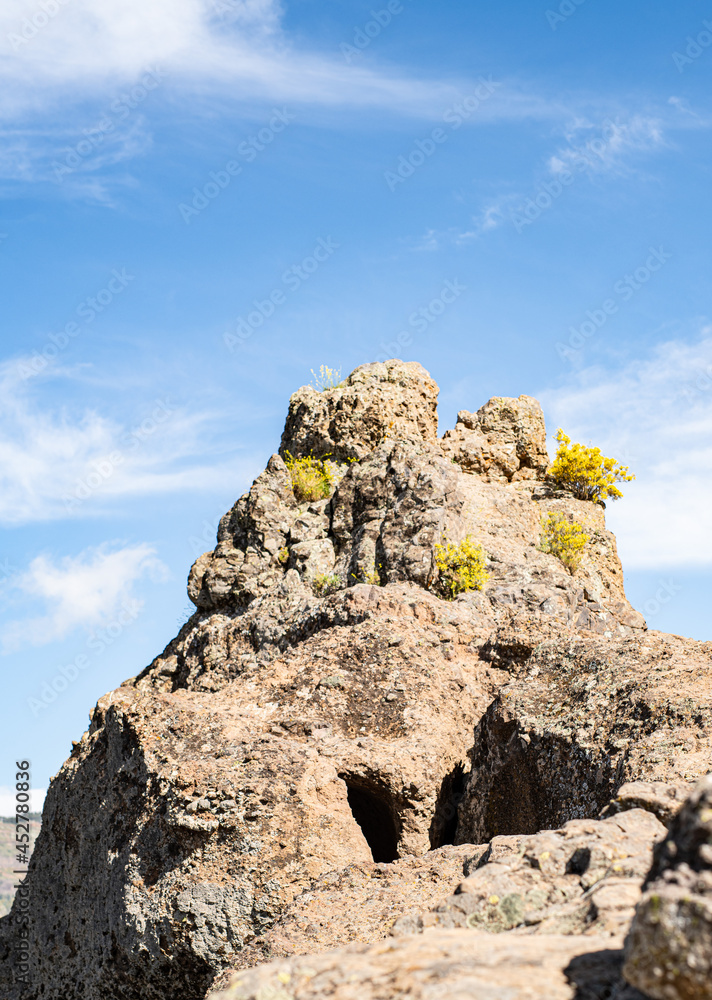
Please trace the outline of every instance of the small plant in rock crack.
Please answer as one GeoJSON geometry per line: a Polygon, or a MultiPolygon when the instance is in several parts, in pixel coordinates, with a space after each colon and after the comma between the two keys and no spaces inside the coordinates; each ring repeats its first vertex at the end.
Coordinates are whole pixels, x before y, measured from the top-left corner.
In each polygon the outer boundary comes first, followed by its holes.
{"type": "Polygon", "coordinates": [[[359,575],[354,573],[350,573],[350,578],[353,584],[357,584],[361,583],[379,587],[384,585],[380,570],[382,570],[382,563],[377,569],[374,563],[371,569],[363,572],[359,575]]]}
{"type": "Polygon", "coordinates": [[[541,521],[542,533],[539,547],[540,551],[550,553],[557,557],[573,576],[578,568],[585,546],[590,539],[581,524],[561,513],[551,513],[541,521]]]}
{"type": "Polygon", "coordinates": [[[312,582],[312,588],[315,594],[320,597],[325,597],[342,589],[342,581],[338,574],[320,574],[315,577],[312,582]]]}
{"type": "Polygon", "coordinates": [[[628,482],[635,479],[627,467],[620,465],[615,459],[604,457],[599,448],[589,447],[576,443],[572,444],[570,439],[560,427],[555,438],[559,445],[555,459],[547,472],[547,479],[557,487],[566,490],[578,499],[596,502],[601,502],[608,497],[614,500],[621,498],[624,494],[615,486],[615,482],[628,482]]]}
{"type": "Polygon", "coordinates": [[[482,590],[489,577],[486,569],[487,557],[482,545],[474,541],[473,536],[469,535],[458,545],[451,543],[444,537],[443,544],[435,544],[435,562],[439,572],[439,589],[452,600],[459,594],[474,590],[482,590]]]}
{"type": "Polygon", "coordinates": [[[341,369],[331,369],[327,366],[321,364],[318,375],[312,368],[311,372],[314,377],[314,387],[318,391],[322,392],[328,389],[336,388],[341,385],[341,369]]]}
{"type": "Polygon", "coordinates": [[[286,452],[285,463],[289,471],[295,497],[298,503],[311,502],[328,498],[332,492],[333,484],[333,475],[326,458],[316,459],[312,455],[301,458],[294,458],[290,452],[286,452]]]}
{"type": "Polygon", "coordinates": [[[289,549],[285,546],[280,549],[278,553],[278,560],[281,565],[286,565],[289,560],[289,549]]]}

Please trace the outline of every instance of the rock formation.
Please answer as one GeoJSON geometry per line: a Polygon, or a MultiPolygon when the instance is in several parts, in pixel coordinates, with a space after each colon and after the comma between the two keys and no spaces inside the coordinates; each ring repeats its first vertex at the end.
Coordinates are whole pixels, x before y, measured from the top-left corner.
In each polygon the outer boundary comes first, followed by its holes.
{"type": "Polygon", "coordinates": [[[712,774],[699,784],[672,822],[669,836],[659,841],[655,850],[654,862],[646,881],[644,897],[638,907],[626,945],[626,961],[624,973],[628,981],[643,990],[654,1000],[709,1000],[712,996],[712,774]]]}
{"type": "Polygon", "coordinates": [[[536,400],[495,398],[474,414],[461,412],[456,429],[437,439],[436,385],[420,365],[391,361],[360,367],[335,389],[301,389],[292,397],[280,451],[220,523],[216,548],[194,563],[187,588],[197,611],[155,661],[96,705],[89,727],[52,783],[30,872],[30,988],[13,984],[11,961],[19,930],[13,915],[0,922],[0,995],[9,1000],[195,1000],[231,981],[231,972],[281,955],[290,963],[244,973],[228,995],[294,1000],[328,995],[355,976],[344,997],[395,996],[400,989],[433,999],[499,977],[496,997],[610,997],[638,997],[620,978],[622,940],[654,847],[696,778],[712,769],[712,645],[649,631],[626,599],[614,536],[606,530],[603,507],[556,492],[548,482],[544,420],[536,400]],[[485,588],[444,600],[434,552],[442,540],[458,543],[471,535],[486,551],[489,577],[485,588]],[[589,539],[575,574],[540,546],[542,516],[560,514],[585,526],[589,539]],[[327,460],[333,485],[329,497],[299,503],[285,459],[327,460]],[[352,949],[306,963],[293,956],[347,945],[352,949]]]}

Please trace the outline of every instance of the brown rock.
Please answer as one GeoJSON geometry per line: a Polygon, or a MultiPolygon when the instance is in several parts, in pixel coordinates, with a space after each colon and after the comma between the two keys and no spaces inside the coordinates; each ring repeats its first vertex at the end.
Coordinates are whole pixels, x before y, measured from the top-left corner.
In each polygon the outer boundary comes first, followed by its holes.
{"type": "MultiPolygon", "coordinates": [[[[625,780],[684,781],[709,769],[710,646],[641,630],[644,624],[626,601],[620,564],[602,507],[551,494],[545,484],[520,478],[541,467],[536,408],[528,403],[507,419],[496,399],[478,419],[499,463],[475,475],[449,460],[435,438],[435,386],[420,366],[390,362],[359,369],[338,389],[293,398],[282,447],[295,454],[332,452],[336,471],[333,496],[315,503],[297,504],[286,463],[278,455],[220,523],[217,548],[196,561],[188,586],[198,611],[150,667],[99,702],[90,727],[51,786],[29,880],[31,989],[22,1000],[127,1000],[195,1000],[219,973],[274,949],[318,947],[383,933],[392,914],[408,912],[415,930],[423,904],[452,892],[450,859],[473,850],[467,870],[478,872],[479,849],[502,862],[528,833],[596,815],[625,780]],[[438,596],[432,546],[445,536],[456,542],[471,534],[489,555],[487,587],[446,602],[438,596]],[[591,539],[575,576],[539,547],[542,514],[560,510],[585,524],[591,539]],[[327,912],[326,878],[339,905],[361,910],[352,919],[324,927],[316,921],[318,907],[327,912]],[[314,594],[314,575],[339,576],[339,590],[326,598],[314,594]],[[382,885],[372,904],[362,903],[366,871],[382,885]],[[504,458],[512,438],[519,464],[509,481],[504,458]],[[424,890],[420,906],[406,889],[407,871],[424,890]],[[435,863],[441,874],[431,886],[420,872],[435,863]],[[441,860],[410,861],[445,847],[441,860]],[[471,839],[481,848],[449,849],[471,839]]],[[[7,919],[0,922],[0,996],[20,1000],[7,959],[17,948],[17,925],[7,919]]]]}
{"type": "Polygon", "coordinates": [[[649,868],[655,843],[665,836],[665,828],[651,813],[637,809],[606,820],[573,820],[559,830],[542,832],[531,838],[522,838],[519,852],[484,864],[484,857],[475,871],[459,885],[455,893],[420,916],[420,927],[467,927],[498,933],[516,928],[526,933],[619,935],[626,931],[641,893],[641,886],[649,868]]]}
{"type": "Polygon", "coordinates": [[[403,937],[368,946],[360,945],[319,955],[274,962],[237,975],[226,991],[210,995],[210,1000],[370,1000],[406,997],[410,1000],[588,1000],[645,1000],[620,981],[621,939],[612,938],[543,936],[536,938],[485,935],[463,930],[434,930],[420,937],[403,937]]]}
{"type": "Polygon", "coordinates": [[[328,455],[335,461],[361,460],[386,439],[435,443],[437,438],[437,385],[423,367],[415,362],[403,362],[396,359],[357,367],[339,386],[321,392],[309,386],[299,389],[290,399],[289,410],[279,453],[284,457],[289,453],[296,458],[311,455],[318,458],[328,455]]]}
{"type": "Polygon", "coordinates": [[[700,782],[672,821],[669,836],[658,845],[645,887],[645,894],[638,907],[626,944],[624,975],[627,981],[656,1000],[710,1000],[712,996],[712,773],[700,782]]]}
{"type": "Polygon", "coordinates": [[[493,664],[511,670],[513,680],[502,689],[476,728],[471,777],[459,808],[458,842],[482,843],[497,834],[530,832],[555,827],[569,819],[597,815],[610,799],[608,790],[633,780],[683,783],[708,771],[712,765],[712,645],[651,632],[616,640],[599,637],[566,638],[523,621],[519,628],[507,627],[483,651],[493,664]]]}
{"type": "MultiPolygon", "coordinates": [[[[294,955],[315,953],[352,943],[373,943],[393,933],[396,921],[403,925],[403,911],[410,911],[420,920],[419,910],[437,901],[449,890],[453,891],[462,880],[464,872],[481,858],[487,847],[447,846],[418,857],[408,856],[391,864],[359,863],[327,874],[287,906],[275,926],[240,954],[236,967],[246,968],[269,959],[294,955]]],[[[421,921],[416,930],[423,930],[421,921]]]]}
{"type": "Polygon", "coordinates": [[[546,442],[546,431],[542,409],[538,401],[523,395],[518,398],[494,397],[474,414],[464,411],[459,411],[455,429],[447,431],[440,443],[445,455],[467,472],[476,473],[493,481],[514,481],[524,479],[544,479],[549,463],[546,442]]]}
{"type": "Polygon", "coordinates": [[[651,781],[634,781],[623,784],[604,811],[603,816],[613,816],[620,812],[632,809],[641,808],[653,813],[666,826],[670,826],[672,820],[694,787],[692,782],[680,782],[673,784],[651,781]]]}

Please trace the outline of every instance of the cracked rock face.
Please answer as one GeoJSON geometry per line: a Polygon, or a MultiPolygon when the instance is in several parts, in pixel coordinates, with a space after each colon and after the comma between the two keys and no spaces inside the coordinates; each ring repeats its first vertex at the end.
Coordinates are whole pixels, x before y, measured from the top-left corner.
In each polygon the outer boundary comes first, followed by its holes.
{"type": "Polygon", "coordinates": [[[549,464],[546,442],[546,432],[543,413],[539,402],[531,397],[521,396],[517,399],[494,397],[474,414],[464,410],[459,412],[455,429],[446,431],[441,443],[442,452],[465,471],[478,474],[491,481],[515,481],[525,479],[543,479],[549,464]]]}
{"type": "Polygon", "coordinates": [[[419,363],[392,361],[363,365],[356,369],[339,386],[320,392],[309,386],[301,388],[290,399],[289,410],[280,448],[282,457],[289,453],[296,458],[312,455],[317,459],[329,455],[335,461],[359,460],[365,457],[386,438],[405,441],[422,441],[435,444],[437,440],[437,385],[419,363]]]}
{"type": "MultiPolygon", "coordinates": [[[[152,664],[99,701],[88,729],[52,783],[30,869],[30,987],[13,983],[10,956],[17,946],[17,912],[0,922],[0,995],[7,1000],[197,1000],[217,977],[275,955],[376,940],[401,919],[426,926],[439,900],[472,896],[470,879],[536,880],[534,865],[520,858],[516,868],[501,868],[530,835],[553,838],[550,854],[561,860],[575,841],[578,870],[539,871],[552,892],[537,911],[516,887],[486,896],[523,896],[522,920],[505,933],[556,941],[544,928],[586,937],[587,944],[552,944],[552,964],[537,997],[575,996],[565,969],[590,951],[593,932],[617,935],[639,884],[584,884],[603,869],[612,830],[626,858],[643,858],[630,817],[642,805],[648,846],[682,800],[687,783],[712,769],[712,645],[651,632],[626,599],[620,562],[601,507],[551,492],[544,479],[546,452],[540,410],[532,399],[494,399],[438,442],[435,384],[420,366],[395,361],[360,367],[340,386],[322,393],[307,388],[293,395],[280,453],[329,455],[335,477],[330,497],[298,503],[284,459],[278,454],[220,522],[216,548],[196,561],[187,584],[197,612],[152,664]],[[444,538],[457,543],[470,535],[485,548],[489,578],[483,590],[442,599],[433,549],[444,538]],[[575,575],[540,547],[541,519],[554,511],[583,523],[590,538],[575,575]],[[561,904],[568,909],[534,922],[533,914],[561,904]],[[319,922],[332,901],[341,917],[319,922]],[[327,576],[332,585],[326,596],[315,580],[327,576]],[[592,821],[613,798],[605,821],[592,821]],[[624,781],[648,783],[625,793],[624,781]],[[366,880],[381,887],[369,897],[366,880]]],[[[490,971],[470,952],[476,930],[456,928],[441,939],[478,983],[510,954],[501,945],[490,971]]],[[[388,945],[389,983],[407,983],[395,966],[419,953],[411,941],[388,945]]],[[[476,905],[482,927],[501,930],[520,910],[511,901],[493,921],[476,905]]],[[[620,955],[608,936],[607,976],[619,977],[620,955]]],[[[429,958],[419,974],[424,998],[438,972],[429,958]]],[[[357,976],[351,995],[368,997],[373,986],[357,976]]],[[[437,987],[450,997],[459,981],[443,979],[437,987]]],[[[324,988],[337,987],[326,962],[324,988]]],[[[273,986],[257,976],[255,993],[273,986]]]]}
{"type": "Polygon", "coordinates": [[[701,781],[672,822],[669,834],[656,848],[654,859],[626,944],[626,959],[624,974],[627,981],[656,1000],[709,1000],[712,996],[712,774],[701,781]]]}

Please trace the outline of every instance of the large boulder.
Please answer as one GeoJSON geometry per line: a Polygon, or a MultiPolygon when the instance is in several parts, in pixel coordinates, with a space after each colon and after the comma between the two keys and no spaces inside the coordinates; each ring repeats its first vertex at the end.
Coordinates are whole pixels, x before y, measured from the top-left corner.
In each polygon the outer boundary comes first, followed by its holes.
{"type": "Polygon", "coordinates": [[[338,462],[362,459],[387,438],[391,440],[437,442],[437,404],[438,386],[423,367],[415,362],[403,362],[395,359],[380,363],[366,364],[357,368],[338,386],[320,391],[310,386],[303,387],[292,395],[279,453],[285,458],[289,454],[296,458],[312,455],[316,458],[327,456],[338,462]]]}
{"type": "Polygon", "coordinates": [[[523,395],[518,398],[494,397],[474,414],[464,410],[458,413],[456,428],[446,431],[440,444],[444,454],[466,471],[479,474],[492,481],[515,481],[525,479],[544,479],[549,463],[544,417],[539,401],[523,395]]]}
{"type": "Polygon", "coordinates": [[[655,1000],[710,1000],[712,996],[712,773],[700,782],[673,821],[669,835],[658,845],[646,883],[644,896],[639,904],[626,944],[624,975],[627,981],[655,1000]]]}

